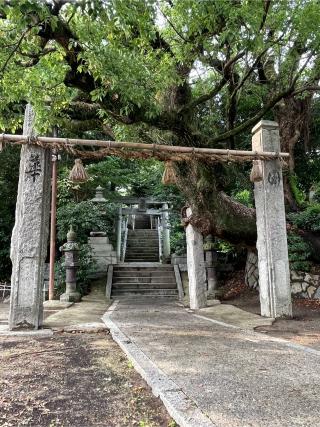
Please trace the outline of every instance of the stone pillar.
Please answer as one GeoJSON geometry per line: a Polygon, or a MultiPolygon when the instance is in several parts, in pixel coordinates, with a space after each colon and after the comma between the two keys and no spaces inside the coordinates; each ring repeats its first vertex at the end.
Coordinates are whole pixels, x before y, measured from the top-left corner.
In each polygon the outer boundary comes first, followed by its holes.
{"type": "Polygon", "coordinates": [[[118,218],[117,231],[117,254],[118,262],[122,261],[121,260],[121,251],[122,227],[122,207],[120,207],[119,210],[118,218]]]}
{"type": "MultiPolygon", "coordinates": [[[[206,281],[206,276],[204,259],[203,240],[202,234],[197,231],[191,224],[188,224],[186,228],[187,257],[189,285],[190,307],[192,309],[198,309],[206,307],[207,299],[207,295],[206,290],[207,286],[206,281]]],[[[189,218],[193,212],[188,208],[186,213],[189,218]]]]}
{"type": "Polygon", "coordinates": [[[76,288],[76,275],[77,269],[79,265],[78,260],[78,255],[79,247],[76,241],[76,234],[71,227],[67,235],[67,242],[61,247],[61,251],[64,253],[65,257],[66,279],[66,289],[65,293],[60,296],[60,301],[67,302],[79,302],[81,298],[80,294],[76,288]]]}
{"type": "MultiPolygon", "coordinates": [[[[261,315],[276,318],[286,316],[292,317],[289,263],[288,258],[286,223],[283,188],[282,170],[280,160],[269,160],[260,162],[262,176],[260,181],[254,183],[254,188],[257,222],[257,246],[258,254],[261,315]]],[[[280,142],[278,124],[272,121],[260,121],[253,129],[252,147],[254,151],[264,151],[275,152],[280,151],[280,142]]]]}
{"type": "Polygon", "coordinates": [[[208,294],[206,295],[214,298],[217,290],[217,278],[216,269],[217,255],[214,249],[214,241],[212,235],[208,235],[205,240],[204,248],[205,254],[205,258],[207,269],[208,294]]]}
{"type": "Polygon", "coordinates": [[[171,251],[170,244],[170,231],[169,212],[169,208],[167,203],[163,204],[162,220],[163,236],[163,256],[165,260],[169,258],[170,256],[171,251]]]}
{"type": "MultiPolygon", "coordinates": [[[[20,170],[15,219],[11,242],[12,277],[11,282],[11,295],[9,321],[9,329],[15,329],[24,328],[37,329],[41,326],[43,314],[43,299],[42,290],[44,279],[44,266],[47,250],[49,223],[50,197],[51,157],[51,151],[26,143],[21,149],[20,170]]],[[[30,104],[26,108],[23,135],[34,136],[34,113],[30,104]]]]}

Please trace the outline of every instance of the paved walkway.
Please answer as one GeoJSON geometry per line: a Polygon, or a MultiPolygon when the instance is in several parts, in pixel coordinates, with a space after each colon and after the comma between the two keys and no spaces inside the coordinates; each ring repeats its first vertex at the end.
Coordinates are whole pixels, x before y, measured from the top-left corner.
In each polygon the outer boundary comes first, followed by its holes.
{"type": "Polygon", "coordinates": [[[92,290],[89,295],[83,296],[81,302],[73,304],[72,306],[64,310],[54,311],[45,310],[45,316],[44,327],[53,329],[54,330],[62,330],[67,331],[71,329],[80,329],[84,331],[97,330],[102,330],[106,327],[102,322],[101,318],[110,305],[110,301],[105,299],[105,280],[98,280],[94,282],[93,281],[92,290]]]}
{"type": "Polygon", "coordinates": [[[44,318],[43,329],[35,330],[25,330],[9,331],[8,328],[9,303],[0,303],[0,335],[15,335],[19,336],[30,335],[35,335],[39,336],[51,334],[55,331],[67,331],[80,330],[84,332],[97,332],[105,330],[106,327],[101,318],[111,304],[105,297],[105,279],[93,281],[91,293],[83,297],[80,303],[76,303],[68,307],[67,303],[61,304],[58,300],[52,301],[51,305],[44,305],[44,318]]]}
{"type": "Polygon", "coordinates": [[[319,386],[320,382],[320,352],[260,334],[223,325],[189,312],[175,303],[157,298],[146,300],[129,299],[118,301],[111,306],[104,319],[115,339],[129,356],[138,370],[162,399],[170,412],[182,426],[224,426],[228,427],[241,426],[271,427],[320,426],[319,386]]]}

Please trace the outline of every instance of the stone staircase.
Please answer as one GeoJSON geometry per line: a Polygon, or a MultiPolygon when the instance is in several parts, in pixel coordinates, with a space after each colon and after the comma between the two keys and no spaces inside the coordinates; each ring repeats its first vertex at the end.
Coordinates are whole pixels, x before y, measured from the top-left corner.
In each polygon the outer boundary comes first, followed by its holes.
{"type": "Polygon", "coordinates": [[[149,215],[137,214],[135,220],[135,229],[150,229],[150,217],[149,215]]]}
{"type": "Polygon", "coordinates": [[[151,229],[137,229],[133,230],[128,230],[127,243],[126,251],[125,256],[125,262],[159,262],[159,244],[158,231],[151,229]]]}
{"type": "Polygon", "coordinates": [[[166,297],[170,297],[177,298],[178,293],[174,270],[173,266],[159,263],[159,243],[158,230],[150,228],[150,217],[142,214],[136,217],[134,230],[128,230],[126,251],[125,256],[125,262],[114,266],[113,271],[111,293],[111,297],[131,296],[166,297]]]}
{"type": "Polygon", "coordinates": [[[137,266],[136,263],[131,264],[125,264],[114,266],[113,275],[112,290],[111,295],[114,299],[116,297],[126,296],[177,297],[178,293],[173,266],[169,265],[163,265],[137,266]]]}

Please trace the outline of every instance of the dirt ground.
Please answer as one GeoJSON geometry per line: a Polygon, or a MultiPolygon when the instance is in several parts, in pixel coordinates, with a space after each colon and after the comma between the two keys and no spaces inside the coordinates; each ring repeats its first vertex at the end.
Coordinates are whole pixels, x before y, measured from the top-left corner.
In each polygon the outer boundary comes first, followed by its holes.
{"type": "MultiPolygon", "coordinates": [[[[272,326],[257,327],[255,330],[272,336],[284,338],[299,344],[311,347],[320,351],[320,300],[293,299],[293,319],[287,320],[286,319],[276,320],[272,326]]],[[[236,306],[242,309],[253,313],[260,314],[260,305],[258,292],[247,288],[244,282],[244,272],[239,272],[233,273],[231,277],[227,279],[222,289],[222,301],[236,306]]]]}
{"type": "Polygon", "coordinates": [[[157,426],[172,427],[176,425],[170,418],[160,399],[154,397],[149,387],[135,371],[128,360],[109,335],[105,333],[58,333],[46,338],[0,337],[0,425],[4,427],[15,426],[52,427],[73,426],[80,427],[103,426],[109,427],[118,426],[156,427],[157,426]]]}

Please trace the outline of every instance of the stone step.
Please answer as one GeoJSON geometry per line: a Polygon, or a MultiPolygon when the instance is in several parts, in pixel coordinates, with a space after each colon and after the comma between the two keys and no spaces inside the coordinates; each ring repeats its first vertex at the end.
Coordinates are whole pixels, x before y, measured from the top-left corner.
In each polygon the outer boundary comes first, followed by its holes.
{"type": "Polygon", "coordinates": [[[159,261],[159,257],[125,257],[125,262],[155,262],[159,261]]]}
{"type": "Polygon", "coordinates": [[[143,256],[154,255],[152,256],[156,255],[159,256],[159,251],[136,251],[132,252],[129,250],[130,251],[126,251],[126,256],[129,253],[133,255],[134,256],[139,256],[139,255],[143,256]]]}
{"type": "Polygon", "coordinates": [[[134,237],[128,236],[127,241],[127,242],[134,243],[144,243],[148,242],[153,244],[157,244],[159,241],[158,237],[157,236],[155,237],[153,236],[149,238],[145,237],[134,237]]]}
{"type": "Polygon", "coordinates": [[[135,242],[127,241],[127,245],[126,248],[138,249],[139,248],[147,248],[158,249],[159,247],[159,243],[158,241],[154,242],[147,241],[143,242],[135,242]]]}
{"type": "Polygon", "coordinates": [[[125,262],[154,262],[159,261],[159,256],[157,255],[141,256],[137,256],[131,255],[129,256],[125,256],[125,262]]]}
{"type": "Polygon", "coordinates": [[[158,246],[159,244],[159,242],[158,237],[156,238],[148,239],[144,239],[128,238],[127,240],[127,244],[138,245],[142,244],[143,245],[151,245],[158,246]]]}
{"type": "Polygon", "coordinates": [[[159,254],[157,253],[152,253],[148,254],[126,254],[125,257],[126,260],[131,259],[135,259],[148,260],[150,259],[155,260],[159,260],[159,254]]]}
{"type": "Polygon", "coordinates": [[[124,264],[126,265],[115,265],[114,268],[114,273],[117,272],[147,272],[145,273],[154,272],[160,272],[158,271],[165,272],[169,271],[173,272],[174,270],[172,265],[168,264],[152,263],[152,265],[145,265],[145,263],[141,263],[138,265],[133,266],[127,263],[124,264]]]}
{"type": "Polygon", "coordinates": [[[158,238],[158,233],[144,233],[131,232],[133,233],[128,233],[127,237],[130,239],[154,239],[158,238]]]}
{"type": "Polygon", "coordinates": [[[166,279],[173,278],[175,277],[174,273],[170,271],[158,272],[142,272],[132,271],[134,272],[118,271],[114,270],[113,277],[122,278],[130,278],[133,280],[137,278],[149,278],[147,279],[153,278],[166,279]]]}
{"type": "Polygon", "coordinates": [[[144,257],[131,257],[127,258],[126,256],[125,261],[126,262],[132,263],[141,262],[155,262],[159,261],[159,257],[148,257],[150,258],[144,257]]]}
{"type": "Polygon", "coordinates": [[[158,251],[158,246],[149,247],[151,246],[147,245],[144,245],[146,246],[139,245],[141,246],[131,247],[131,246],[126,248],[126,251],[131,250],[129,251],[137,252],[141,251],[146,252],[151,251],[155,252],[158,251]]]}
{"type": "Polygon", "coordinates": [[[122,278],[118,277],[114,277],[113,282],[115,284],[121,285],[122,283],[134,286],[137,284],[141,284],[145,283],[149,285],[155,284],[158,285],[175,285],[176,283],[175,278],[173,277],[168,278],[164,279],[164,280],[158,277],[151,279],[147,277],[135,277],[131,279],[127,277],[122,278]]]}
{"type": "Polygon", "coordinates": [[[127,245],[136,246],[138,245],[159,246],[159,242],[158,238],[156,239],[144,239],[146,240],[138,239],[128,239],[127,241],[127,245]]]}
{"type": "Polygon", "coordinates": [[[158,237],[158,232],[152,232],[154,231],[148,232],[144,232],[146,231],[141,230],[141,232],[136,231],[130,232],[128,232],[128,237],[131,238],[143,238],[145,239],[150,238],[154,238],[158,237]]]}
{"type": "Polygon", "coordinates": [[[135,241],[133,240],[127,240],[127,247],[133,247],[135,248],[140,246],[157,247],[159,246],[159,242],[158,239],[156,240],[144,240],[146,241],[140,240],[135,241]]]}
{"type": "MultiPolygon", "coordinates": [[[[115,297],[130,297],[135,296],[162,297],[171,297],[176,299],[178,292],[174,273],[174,269],[172,265],[165,265],[155,262],[154,264],[148,265],[148,263],[135,264],[125,263],[121,265],[114,266],[112,290],[111,296],[115,297]]],[[[136,251],[135,259],[140,258],[145,260],[147,256],[150,258],[150,250],[144,251],[139,248],[136,251]]],[[[131,258],[133,255],[130,248],[129,253],[131,258]]],[[[128,259],[126,256],[126,262],[128,259]]]]}
{"type": "Polygon", "coordinates": [[[149,274],[140,274],[134,273],[136,274],[129,273],[131,274],[118,273],[114,273],[113,276],[116,279],[120,279],[120,280],[124,279],[135,280],[140,280],[138,279],[145,280],[153,280],[157,279],[157,281],[168,280],[175,279],[175,275],[170,272],[169,274],[157,274],[153,273],[149,274]]]}
{"type": "Polygon", "coordinates": [[[151,253],[145,254],[139,253],[134,254],[130,253],[126,253],[125,258],[127,259],[132,258],[145,260],[143,259],[150,259],[150,258],[154,259],[159,260],[159,254],[157,253],[151,253]]]}
{"type": "Polygon", "coordinates": [[[147,288],[154,289],[176,289],[177,287],[175,283],[168,284],[160,283],[121,283],[115,282],[111,285],[113,289],[130,289],[128,290],[137,289],[142,289],[140,288],[147,289],[147,288]]]}
{"type": "Polygon", "coordinates": [[[129,230],[128,233],[128,237],[147,237],[145,238],[151,237],[158,236],[158,231],[156,230],[135,230],[133,231],[129,230]]]}
{"type": "Polygon", "coordinates": [[[145,228],[137,228],[133,229],[129,229],[128,231],[131,233],[141,232],[152,233],[157,233],[158,231],[157,229],[145,228]]]}
{"type": "Polygon", "coordinates": [[[150,255],[155,256],[155,255],[159,257],[159,251],[137,251],[133,252],[129,251],[126,251],[126,257],[129,254],[133,256],[146,256],[150,255]]]}
{"type": "Polygon", "coordinates": [[[138,257],[147,258],[151,257],[159,259],[159,253],[155,251],[156,252],[129,252],[131,251],[127,252],[126,251],[125,258],[136,258],[138,257]]]}
{"type": "Polygon", "coordinates": [[[114,296],[123,295],[129,296],[132,294],[137,294],[146,296],[150,295],[167,296],[176,296],[179,292],[175,289],[153,289],[147,288],[143,289],[137,289],[136,290],[132,289],[127,290],[125,289],[118,289],[114,291],[111,295],[114,297],[114,296]]]}

